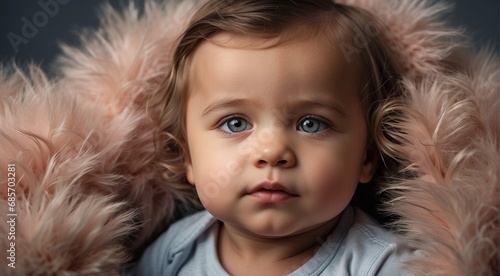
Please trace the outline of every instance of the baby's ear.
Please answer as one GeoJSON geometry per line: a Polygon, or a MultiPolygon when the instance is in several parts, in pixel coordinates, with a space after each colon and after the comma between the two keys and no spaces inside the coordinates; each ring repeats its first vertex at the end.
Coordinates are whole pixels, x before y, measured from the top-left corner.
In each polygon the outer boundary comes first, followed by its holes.
{"type": "Polygon", "coordinates": [[[379,156],[379,152],[375,145],[376,144],[372,142],[371,144],[366,147],[364,158],[361,169],[359,179],[358,181],[361,183],[366,183],[370,182],[374,175],[378,164],[379,156]]]}
{"type": "Polygon", "coordinates": [[[187,145],[187,142],[183,141],[180,141],[180,148],[181,146],[183,160],[186,173],[186,177],[189,183],[193,185],[194,185],[194,176],[193,167],[190,155],[189,149],[187,145]]]}

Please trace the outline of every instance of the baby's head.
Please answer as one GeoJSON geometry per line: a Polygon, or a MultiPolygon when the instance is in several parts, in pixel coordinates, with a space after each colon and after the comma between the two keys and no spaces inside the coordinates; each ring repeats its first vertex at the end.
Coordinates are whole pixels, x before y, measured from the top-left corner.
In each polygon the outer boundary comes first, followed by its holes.
{"type": "Polygon", "coordinates": [[[335,218],[352,199],[358,183],[369,183],[377,167],[381,143],[374,133],[381,133],[374,128],[384,112],[383,105],[398,95],[390,57],[379,35],[382,27],[372,18],[360,10],[335,4],[329,0],[305,1],[282,1],[256,0],[234,1],[210,1],[197,12],[176,49],[171,73],[157,94],[156,102],[162,104],[160,143],[160,161],[167,169],[166,177],[172,182],[188,181],[195,186],[201,202],[212,214],[224,222],[242,227],[260,235],[280,236],[293,234],[335,218]]]}

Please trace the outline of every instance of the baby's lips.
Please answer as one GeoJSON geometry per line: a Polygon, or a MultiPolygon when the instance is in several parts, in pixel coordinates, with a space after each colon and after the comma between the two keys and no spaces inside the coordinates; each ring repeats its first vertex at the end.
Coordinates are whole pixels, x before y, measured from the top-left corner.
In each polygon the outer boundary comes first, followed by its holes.
{"type": "Polygon", "coordinates": [[[278,182],[268,181],[263,181],[252,189],[249,194],[252,194],[261,191],[281,191],[286,193],[290,195],[291,196],[299,196],[298,194],[285,186],[278,182]]]}

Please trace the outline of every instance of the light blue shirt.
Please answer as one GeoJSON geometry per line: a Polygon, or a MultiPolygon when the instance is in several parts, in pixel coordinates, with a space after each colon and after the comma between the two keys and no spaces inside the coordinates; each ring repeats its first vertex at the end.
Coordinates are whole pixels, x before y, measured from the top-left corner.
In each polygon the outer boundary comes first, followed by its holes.
{"type": "MultiPolygon", "coordinates": [[[[392,234],[359,209],[348,207],[344,211],[336,227],[324,241],[320,240],[321,246],[312,258],[300,267],[291,268],[289,276],[308,275],[408,275],[409,273],[402,270],[402,260],[409,253],[397,244],[392,234]]],[[[219,222],[205,210],[187,217],[175,223],[152,244],[145,252],[134,270],[134,275],[186,275],[190,276],[207,275],[215,276],[229,275],[221,265],[218,259],[216,246],[219,226],[219,222]]]]}

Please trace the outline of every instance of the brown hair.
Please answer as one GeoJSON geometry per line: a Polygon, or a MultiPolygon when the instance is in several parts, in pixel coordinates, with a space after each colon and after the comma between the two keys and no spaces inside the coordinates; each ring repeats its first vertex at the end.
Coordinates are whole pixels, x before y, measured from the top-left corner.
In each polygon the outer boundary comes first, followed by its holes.
{"type": "Polygon", "coordinates": [[[158,151],[158,163],[166,169],[165,176],[170,183],[185,182],[185,171],[182,156],[185,142],[185,104],[189,87],[187,72],[188,63],[198,45],[215,34],[224,32],[239,36],[252,36],[264,38],[279,38],[281,42],[290,39],[290,34],[302,35],[309,34],[328,40],[333,47],[339,47],[348,62],[355,62],[360,66],[362,73],[362,82],[360,98],[365,109],[367,126],[380,153],[384,146],[381,132],[374,129],[383,118],[380,114],[385,114],[383,107],[388,106],[388,102],[398,99],[400,95],[391,56],[381,35],[384,26],[366,12],[356,8],[337,4],[330,0],[296,0],[292,1],[272,0],[211,0],[201,7],[194,15],[188,27],[181,38],[174,54],[172,67],[170,73],[160,87],[153,99],[153,104],[160,110],[159,131],[157,135],[158,151]],[[294,32],[305,28],[310,32],[294,32]]]}

